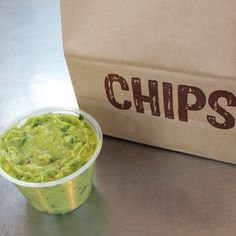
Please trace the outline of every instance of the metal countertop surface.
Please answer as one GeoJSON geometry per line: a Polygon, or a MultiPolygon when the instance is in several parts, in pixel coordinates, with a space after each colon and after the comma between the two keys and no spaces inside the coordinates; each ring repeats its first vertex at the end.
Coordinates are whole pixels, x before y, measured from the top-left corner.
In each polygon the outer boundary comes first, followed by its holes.
{"type": "MultiPolygon", "coordinates": [[[[91,195],[86,203],[71,213],[59,216],[47,215],[38,212],[31,207],[25,199],[11,183],[0,177],[0,236],[57,235],[115,236],[119,235],[178,236],[231,236],[236,235],[236,172],[235,166],[192,156],[107,137],[105,137],[103,148],[96,165],[94,179],[94,187],[91,195]]],[[[48,106],[60,106],[77,107],[63,53],[60,24],[60,2],[55,0],[47,1],[0,0],[0,128],[17,116],[32,109],[48,106]]]]}

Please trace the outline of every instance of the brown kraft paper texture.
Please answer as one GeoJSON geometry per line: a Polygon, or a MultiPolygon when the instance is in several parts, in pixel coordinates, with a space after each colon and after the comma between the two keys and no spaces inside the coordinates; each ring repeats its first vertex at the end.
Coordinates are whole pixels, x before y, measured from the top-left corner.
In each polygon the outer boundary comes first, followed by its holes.
{"type": "Polygon", "coordinates": [[[236,2],[228,0],[223,2],[218,0],[210,1],[193,1],[183,0],[169,1],[154,0],[145,2],[132,0],[124,2],[111,0],[91,1],[74,0],[70,1],[62,0],[61,5],[64,52],[80,108],[89,112],[99,121],[105,134],[134,141],[232,163],[236,163],[235,148],[234,142],[236,137],[235,119],[236,115],[236,13],[236,2]]]}

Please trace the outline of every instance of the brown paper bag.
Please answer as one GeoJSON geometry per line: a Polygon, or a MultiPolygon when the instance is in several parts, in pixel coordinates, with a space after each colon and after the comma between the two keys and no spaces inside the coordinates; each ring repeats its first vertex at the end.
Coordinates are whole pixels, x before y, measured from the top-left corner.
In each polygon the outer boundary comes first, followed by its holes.
{"type": "Polygon", "coordinates": [[[134,141],[233,163],[236,163],[236,129],[235,125],[236,107],[236,1],[230,0],[223,1],[219,0],[208,1],[202,0],[193,1],[185,0],[155,0],[143,1],[133,0],[125,1],[103,0],[94,1],[72,0],[61,0],[64,52],[80,108],[87,111],[97,118],[105,134],[134,141]]]}

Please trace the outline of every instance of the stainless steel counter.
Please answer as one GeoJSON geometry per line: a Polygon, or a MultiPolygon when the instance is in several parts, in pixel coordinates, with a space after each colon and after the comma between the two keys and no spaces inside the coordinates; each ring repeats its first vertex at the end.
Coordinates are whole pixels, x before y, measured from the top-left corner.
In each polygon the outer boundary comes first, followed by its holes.
{"type": "MultiPolygon", "coordinates": [[[[0,177],[0,236],[56,235],[115,236],[119,235],[176,236],[236,236],[236,171],[235,166],[160,149],[111,138],[105,137],[103,149],[96,166],[94,180],[94,188],[88,201],[76,211],[62,216],[54,216],[42,214],[31,208],[23,197],[12,184],[0,177]]],[[[53,106],[57,105],[73,107],[77,106],[63,54],[60,25],[60,10],[59,1],[54,0],[46,1],[0,0],[0,129],[7,122],[28,110],[46,106],[53,106]]]]}

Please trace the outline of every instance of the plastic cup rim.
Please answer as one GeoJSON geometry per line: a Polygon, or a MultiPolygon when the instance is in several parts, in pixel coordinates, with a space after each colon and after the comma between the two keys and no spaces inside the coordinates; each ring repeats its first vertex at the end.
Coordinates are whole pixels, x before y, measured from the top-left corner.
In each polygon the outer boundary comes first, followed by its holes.
{"type": "Polygon", "coordinates": [[[0,167],[0,175],[1,175],[6,179],[15,184],[18,185],[25,187],[39,188],[42,187],[50,187],[65,183],[66,182],[73,179],[81,174],[89,168],[95,161],[100,153],[103,141],[103,137],[101,128],[97,121],[89,114],[86,112],[77,108],[59,107],[54,106],[56,107],[46,107],[38,109],[35,109],[23,114],[23,115],[19,116],[10,122],[5,126],[3,130],[1,130],[0,135],[4,134],[7,130],[9,130],[12,126],[25,120],[31,116],[42,114],[50,112],[59,113],[66,113],[68,112],[77,115],[81,114],[84,115],[85,119],[89,121],[89,122],[95,130],[97,134],[99,142],[99,144],[94,154],[90,159],[89,161],[76,171],[69,175],[65,177],[55,180],[47,182],[29,182],[20,180],[15,178],[11,176],[3,170],[1,166],[0,167]]]}

